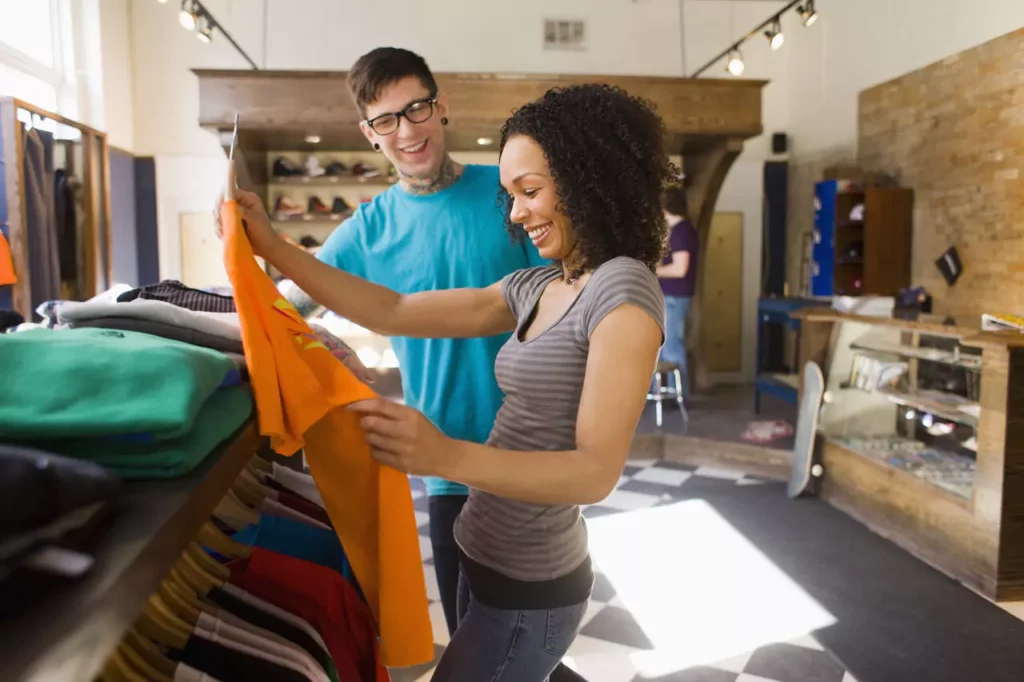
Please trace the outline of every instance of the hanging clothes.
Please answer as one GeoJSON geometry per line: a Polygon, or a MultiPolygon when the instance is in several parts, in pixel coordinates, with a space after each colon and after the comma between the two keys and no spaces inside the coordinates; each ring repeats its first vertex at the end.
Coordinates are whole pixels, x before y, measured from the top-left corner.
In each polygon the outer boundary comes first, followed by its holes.
{"type": "Polygon", "coordinates": [[[273,448],[281,454],[294,454],[301,446],[327,511],[378,625],[383,663],[389,666],[410,666],[432,660],[434,652],[415,518],[408,478],[396,470],[376,464],[365,441],[357,415],[342,409],[347,403],[377,397],[318,341],[310,328],[259,267],[243,229],[236,201],[225,201],[220,215],[225,237],[225,265],[235,293],[247,363],[255,395],[261,433],[270,437],[273,448]]]}
{"type": "Polygon", "coordinates": [[[60,278],[65,287],[72,292],[77,292],[78,272],[78,236],[75,198],[71,179],[65,170],[57,169],[54,178],[54,209],[55,233],[57,237],[60,278]]]}
{"type": "Polygon", "coordinates": [[[58,236],[56,227],[54,205],[54,172],[53,136],[49,132],[33,129],[24,131],[23,143],[24,147],[23,170],[25,205],[25,221],[29,260],[29,275],[32,309],[47,300],[61,298],[61,285],[58,236]]]}

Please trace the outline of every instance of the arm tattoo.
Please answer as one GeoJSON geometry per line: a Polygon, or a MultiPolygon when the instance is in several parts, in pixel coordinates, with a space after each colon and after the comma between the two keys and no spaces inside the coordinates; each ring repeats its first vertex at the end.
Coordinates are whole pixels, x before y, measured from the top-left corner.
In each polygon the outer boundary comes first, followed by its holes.
{"type": "Polygon", "coordinates": [[[286,295],[286,298],[289,302],[303,318],[307,319],[317,314],[322,310],[322,306],[316,302],[307,294],[303,290],[293,285],[286,295]]]}

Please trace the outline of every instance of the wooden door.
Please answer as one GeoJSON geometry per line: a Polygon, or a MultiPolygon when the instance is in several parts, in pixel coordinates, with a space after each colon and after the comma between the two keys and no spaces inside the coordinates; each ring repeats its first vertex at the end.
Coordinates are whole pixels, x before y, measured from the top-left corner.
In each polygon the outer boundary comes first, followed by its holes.
{"type": "Polygon", "coordinates": [[[181,281],[188,286],[197,288],[230,284],[223,263],[223,248],[220,240],[216,235],[213,216],[210,211],[200,213],[183,213],[179,215],[181,254],[181,281]]]}
{"type": "Polygon", "coordinates": [[[739,372],[742,368],[742,298],[743,276],[742,261],[743,239],[743,214],[738,212],[719,212],[714,214],[709,231],[704,263],[700,263],[698,276],[703,278],[701,290],[701,308],[704,312],[701,324],[708,372],[739,372]]]}

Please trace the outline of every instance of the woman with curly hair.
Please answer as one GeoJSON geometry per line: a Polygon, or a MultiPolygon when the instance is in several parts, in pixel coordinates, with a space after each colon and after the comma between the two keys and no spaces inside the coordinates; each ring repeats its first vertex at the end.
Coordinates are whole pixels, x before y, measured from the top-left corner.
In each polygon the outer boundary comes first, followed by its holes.
{"type": "MultiPolygon", "coordinates": [[[[264,220],[249,220],[249,235],[255,250],[321,304],[360,325],[390,337],[467,338],[514,332],[497,357],[495,373],[506,396],[486,445],[449,439],[414,409],[381,399],[357,404],[367,439],[378,461],[414,475],[434,475],[466,484],[472,491],[454,529],[461,552],[459,625],[432,678],[446,682],[543,682],[557,666],[580,629],[594,580],[580,505],[596,503],[613,491],[626,459],[663,338],[664,302],[654,270],[662,255],[666,229],[661,204],[662,189],[671,177],[661,121],[649,104],[619,89],[598,84],[555,89],[515,112],[501,130],[500,162],[501,194],[508,211],[507,226],[514,238],[528,237],[554,265],[517,271],[488,288],[444,290],[402,295],[326,265],[278,237],[264,220]]],[[[249,215],[260,206],[258,197],[241,193],[249,215]]]]}

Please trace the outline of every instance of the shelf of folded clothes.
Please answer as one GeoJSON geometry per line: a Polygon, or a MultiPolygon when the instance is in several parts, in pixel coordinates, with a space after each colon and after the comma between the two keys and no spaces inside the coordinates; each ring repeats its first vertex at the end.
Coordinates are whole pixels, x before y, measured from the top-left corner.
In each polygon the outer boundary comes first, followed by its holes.
{"type": "MultiPolygon", "coordinates": [[[[171,566],[202,528],[234,480],[261,445],[254,423],[247,419],[185,476],[156,480],[129,480],[111,488],[89,479],[93,490],[105,491],[109,498],[86,509],[90,516],[60,538],[52,537],[52,529],[60,525],[50,522],[44,532],[36,531],[35,547],[31,531],[22,530],[18,536],[24,561],[8,564],[0,575],[0,680],[90,680],[98,672],[108,654],[136,618],[171,566]]],[[[68,471],[59,457],[43,466],[24,470],[20,480],[0,480],[6,497],[40,486],[37,477],[46,475],[83,494],[82,472],[68,471]]],[[[34,500],[34,513],[42,520],[68,511],[60,508],[63,496],[34,500]]],[[[0,463],[9,462],[0,447],[0,463]]],[[[1,543],[9,547],[13,537],[7,536],[1,543]]]]}

